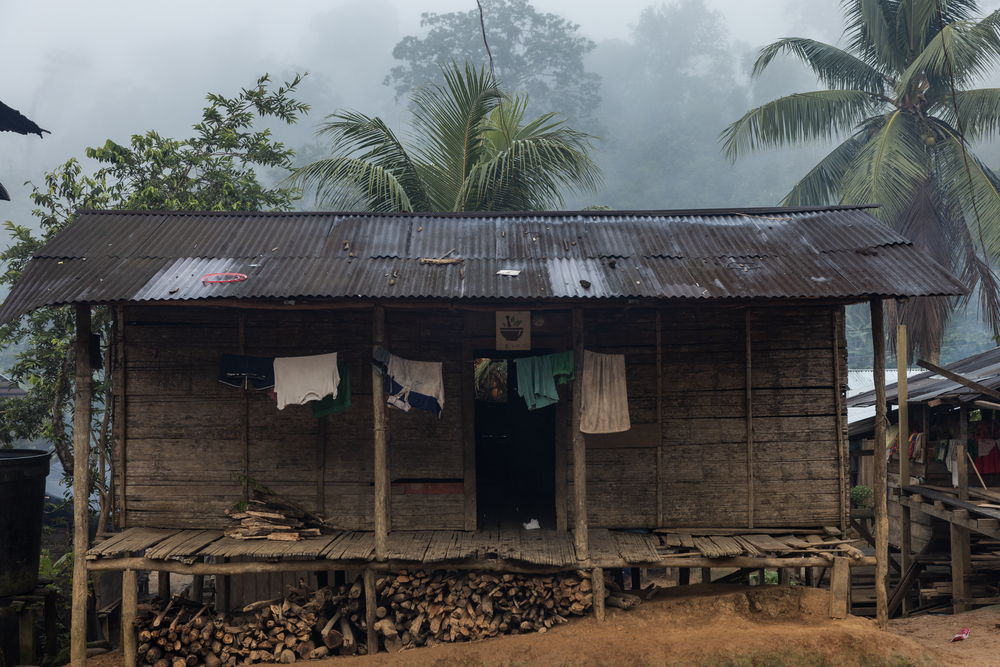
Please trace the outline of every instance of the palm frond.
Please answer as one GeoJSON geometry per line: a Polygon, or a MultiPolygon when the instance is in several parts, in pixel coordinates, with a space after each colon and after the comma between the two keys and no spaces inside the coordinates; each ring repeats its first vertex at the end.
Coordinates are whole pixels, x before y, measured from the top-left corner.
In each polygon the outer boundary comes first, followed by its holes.
{"type": "Polygon", "coordinates": [[[564,189],[595,192],[602,181],[601,171],[588,155],[593,136],[563,126],[555,114],[545,114],[525,123],[521,122],[526,106],[523,99],[514,99],[503,103],[493,110],[484,131],[484,137],[491,150],[491,156],[476,165],[467,180],[466,192],[486,210],[534,210],[562,206],[564,189]]]}
{"type": "Polygon", "coordinates": [[[319,202],[325,205],[340,208],[363,201],[368,209],[381,211],[404,210],[425,210],[427,196],[416,165],[404,146],[386,124],[379,118],[351,111],[343,111],[330,115],[317,134],[331,136],[331,153],[336,157],[322,159],[294,170],[290,178],[300,185],[314,188],[319,202]]]}
{"type": "Polygon", "coordinates": [[[970,235],[977,244],[985,257],[996,257],[1000,252],[1000,178],[971,152],[954,129],[939,121],[934,125],[944,138],[935,145],[935,153],[940,165],[939,172],[950,176],[938,179],[938,186],[942,192],[942,196],[956,211],[962,215],[969,226],[970,235]]]}
{"type": "Polygon", "coordinates": [[[793,55],[811,68],[813,72],[825,85],[840,89],[855,89],[881,94],[891,82],[880,72],[863,60],[844,50],[820,41],[803,38],[783,38],[763,48],[758,55],[753,67],[752,76],[757,77],[769,66],[775,56],[782,53],[793,55]]]}
{"type": "Polygon", "coordinates": [[[455,64],[444,70],[445,86],[430,85],[420,89],[414,95],[414,129],[420,141],[415,149],[424,165],[435,165],[427,184],[431,206],[434,210],[457,211],[466,210],[467,204],[463,199],[465,181],[474,166],[481,158],[483,144],[482,127],[488,115],[504,97],[485,68],[476,69],[467,63],[462,71],[455,64]]]}
{"type": "Polygon", "coordinates": [[[847,39],[849,49],[860,56],[866,62],[878,70],[885,72],[897,72],[903,69],[902,55],[898,48],[898,37],[895,28],[895,11],[897,3],[883,0],[843,0],[842,5],[846,22],[844,33],[847,39]]]}
{"type": "Polygon", "coordinates": [[[1000,60],[1000,9],[979,21],[955,21],[943,26],[920,53],[912,60],[900,76],[897,85],[897,92],[901,96],[929,89],[932,95],[938,98],[949,95],[953,76],[955,86],[960,87],[985,74],[1000,60]]]}
{"type": "Polygon", "coordinates": [[[919,186],[931,177],[931,161],[921,138],[921,129],[915,117],[898,110],[886,115],[884,124],[877,130],[858,153],[851,168],[851,176],[846,179],[842,193],[842,204],[880,204],[875,214],[889,224],[899,225],[900,213],[906,210],[919,186]]]}
{"type": "MultiPolygon", "coordinates": [[[[988,138],[1000,131],[1000,88],[983,88],[956,91],[954,102],[957,107],[965,136],[969,140],[975,140],[979,138],[988,138]]],[[[943,100],[935,114],[953,127],[957,127],[958,123],[950,98],[943,100]]]]}
{"type": "Polygon", "coordinates": [[[798,181],[784,198],[782,204],[786,206],[825,206],[840,201],[843,184],[858,154],[868,141],[867,131],[860,131],[840,144],[798,181]]]}
{"type": "Polygon", "coordinates": [[[720,138],[728,157],[734,159],[747,152],[763,148],[782,146],[815,139],[833,139],[836,135],[851,133],[866,117],[882,104],[869,93],[862,90],[824,90],[812,92],[795,94],[777,99],[750,110],[724,130],[720,138]]]}

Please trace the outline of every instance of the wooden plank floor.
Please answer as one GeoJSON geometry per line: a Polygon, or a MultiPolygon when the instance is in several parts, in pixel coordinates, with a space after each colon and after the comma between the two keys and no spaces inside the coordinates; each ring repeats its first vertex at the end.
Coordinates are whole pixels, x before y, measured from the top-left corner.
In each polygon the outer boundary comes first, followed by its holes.
{"type": "MultiPolygon", "coordinates": [[[[342,531],[292,542],[260,540],[240,540],[226,537],[218,530],[132,528],[108,538],[88,551],[87,559],[95,559],[140,556],[156,560],[177,560],[188,562],[207,557],[271,560],[297,560],[370,561],[374,559],[374,533],[363,531],[342,531]]],[[[734,556],[789,555],[800,552],[807,546],[835,552],[841,547],[815,534],[797,535],[790,531],[779,531],[773,534],[758,532],[742,534],[734,530],[722,535],[662,530],[652,533],[591,529],[589,533],[590,559],[597,566],[654,565],[664,556],[686,554],[715,558],[734,556]]],[[[498,560],[524,564],[554,567],[576,567],[578,562],[572,533],[547,530],[494,529],[474,532],[456,531],[392,531],[388,541],[388,560],[417,563],[444,563],[468,560],[498,560]]]]}

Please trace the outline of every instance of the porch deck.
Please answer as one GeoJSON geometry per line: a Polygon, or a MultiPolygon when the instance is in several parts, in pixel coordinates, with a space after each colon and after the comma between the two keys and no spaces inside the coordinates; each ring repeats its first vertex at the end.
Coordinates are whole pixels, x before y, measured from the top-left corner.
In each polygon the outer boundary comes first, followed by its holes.
{"type": "MultiPolygon", "coordinates": [[[[260,540],[242,540],[225,537],[220,530],[190,530],[132,528],[111,537],[87,551],[88,562],[140,556],[153,561],[178,561],[190,564],[206,558],[223,559],[235,558],[268,561],[331,561],[362,564],[375,561],[373,532],[349,530],[293,542],[260,540]]],[[[800,557],[804,555],[852,555],[847,541],[816,535],[822,531],[781,530],[740,533],[736,531],[707,531],[640,533],[593,528],[589,532],[589,567],[656,566],[677,558],[696,557],[720,559],[742,556],[800,557]]],[[[469,531],[394,531],[389,534],[387,560],[396,563],[455,563],[465,561],[506,563],[551,568],[569,568],[582,566],[574,546],[572,533],[549,530],[511,530],[469,531]]]]}

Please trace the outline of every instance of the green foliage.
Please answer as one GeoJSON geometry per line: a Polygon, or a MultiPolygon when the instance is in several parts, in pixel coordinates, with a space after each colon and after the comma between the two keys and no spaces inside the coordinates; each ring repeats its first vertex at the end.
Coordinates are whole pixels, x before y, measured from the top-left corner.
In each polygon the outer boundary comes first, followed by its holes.
{"type": "MultiPolygon", "coordinates": [[[[294,153],[273,138],[270,131],[256,126],[262,121],[271,119],[293,124],[309,108],[292,96],[302,76],[275,87],[266,75],[231,97],[211,93],[190,138],[177,140],[163,137],[154,131],[132,136],[127,146],[108,140],[102,146],[85,150],[93,164],[86,167],[74,158],[47,174],[31,193],[39,235],[25,225],[7,221],[6,226],[14,243],[0,254],[0,260],[5,266],[0,285],[13,285],[21,276],[32,253],[73,220],[80,209],[201,210],[289,210],[300,193],[292,187],[267,187],[260,181],[259,169],[289,171],[294,153]]],[[[73,388],[73,316],[67,307],[42,308],[19,320],[0,327],[0,349],[19,348],[8,375],[28,392],[25,398],[0,400],[0,445],[19,439],[43,438],[52,443],[65,472],[73,469],[71,420],[73,388]]],[[[103,506],[107,508],[106,472],[95,467],[99,453],[110,446],[112,426],[106,378],[100,374],[96,376],[93,432],[94,478],[103,506]]],[[[93,330],[101,336],[104,350],[108,346],[110,317],[106,308],[96,308],[93,317],[93,330]]]]}
{"type": "Polygon", "coordinates": [[[46,637],[46,641],[56,641],[56,659],[50,664],[59,665],[66,664],[69,657],[72,588],[73,553],[69,552],[54,561],[48,550],[42,549],[39,561],[39,579],[51,582],[46,586],[56,591],[56,625],[57,635],[53,638],[46,637]]]}
{"type": "MultiPolygon", "coordinates": [[[[483,0],[484,22],[497,77],[504,89],[527,96],[533,103],[532,111],[557,108],[573,122],[592,126],[592,115],[599,103],[600,77],[585,70],[583,58],[596,47],[593,42],[578,35],[578,26],[555,14],[537,12],[528,0],[483,0]]],[[[399,98],[429,83],[442,82],[441,72],[453,62],[486,63],[488,58],[483,42],[478,8],[463,12],[421,14],[421,27],[429,29],[424,37],[406,36],[394,47],[393,56],[402,63],[392,68],[384,83],[393,86],[399,98]]]]}
{"type": "Polygon", "coordinates": [[[861,509],[873,507],[873,492],[870,487],[863,485],[854,485],[850,491],[850,498],[852,507],[861,509]]]}
{"type": "Polygon", "coordinates": [[[338,210],[418,211],[537,210],[561,206],[563,189],[594,191],[600,181],[600,172],[589,156],[591,136],[567,127],[552,112],[526,121],[526,100],[522,97],[509,98],[497,89],[485,68],[477,69],[468,64],[461,70],[456,64],[444,70],[445,86],[429,85],[413,94],[411,140],[404,143],[381,119],[352,111],[339,111],[331,115],[318,133],[331,139],[330,157],[317,160],[294,171],[294,182],[313,188],[320,203],[338,210]]]}
{"type": "MultiPolygon", "coordinates": [[[[881,204],[875,214],[909,238],[979,294],[982,318],[1000,334],[1000,283],[991,267],[1000,254],[1000,177],[968,150],[967,139],[986,137],[1000,128],[1000,89],[970,88],[1000,60],[1000,10],[975,20],[979,4],[974,0],[845,0],[846,49],[803,38],[783,38],[761,50],[752,71],[756,77],[766,70],[780,53],[790,55],[805,64],[828,89],[785,96],[753,108],[724,130],[721,138],[727,154],[733,158],[761,149],[835,138],[842,142],[801,179],[783,199],[786,205],[881,204]]],[[[937,298],[915,299],[890,314],[909,326],[912,349],[932,358],[941,350],[946,322],[960,302],[937,298]]]]}

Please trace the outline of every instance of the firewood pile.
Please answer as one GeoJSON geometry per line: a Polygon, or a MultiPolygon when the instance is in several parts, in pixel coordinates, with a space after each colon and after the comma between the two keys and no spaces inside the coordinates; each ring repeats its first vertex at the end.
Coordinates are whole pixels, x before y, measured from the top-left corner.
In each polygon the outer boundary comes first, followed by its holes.
{"type": "Polygon", "coordinates": [[[552,575],[442,571],[409,573],[404,571],[377,579],[376,590],[380,605],[376,610],[377,620],[374,625],[386,650],[390,651],[445,642],[466,641],[506,634],[517,634],[537,631],[544,632],[556,624],[567,622],[567,617],[585,615],[592,608],[592,587],[589,573],[567,573],[552,575]]]}
{"type": "Polygon", "coordinates": [[[256,602],[245,607],[241,613],[227,615],[211,613],[208,608],[175,596],[167,603],[148,608],[137,620],[137,663],[151,667],[223,667],[259,663],[293,663],[300,660],[367,653],[363,588],[360,578],[351,584],[312,590],[301,581],[282,598],[256,602]]]}
{"type": "Polygon", "coordinates": [[[245,509],[236,510],[230,509],[225,512],[233,523],[224,533],[228,537],[244,540],[263,539],[285,541],[297,541],[307,537],[319,536],[324,525],[322,519],[276,497],[257,493],[257,497],[248,502],[245,509]]]}
{"type": "MultiPolygon", "coordinates": [[[[147,667],[223,667],[259,663],[292,663],[303,660],[368,653],[365,605],[361,577],[351,583],[312,590],[302,579],[282,597],[253,603],[234,614],[222,614],[178,596],[152,605],[142,605],[136,623],[138,664],[147,667]]],[[[547,575],[443,571],[421,571],[387,574],[376,579],[375,629],[380,646],[391,652],[445,642],[467,641],[507,634],[543,632],[571,617],[588,614],[593,604],[592,583],[588,572],[547,575]]],[[[638,597],[612,591],[608,603],[626,609],[638,603],[638,597]]]]}

